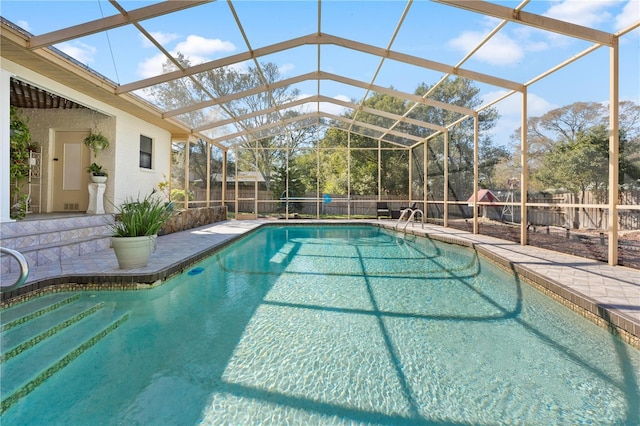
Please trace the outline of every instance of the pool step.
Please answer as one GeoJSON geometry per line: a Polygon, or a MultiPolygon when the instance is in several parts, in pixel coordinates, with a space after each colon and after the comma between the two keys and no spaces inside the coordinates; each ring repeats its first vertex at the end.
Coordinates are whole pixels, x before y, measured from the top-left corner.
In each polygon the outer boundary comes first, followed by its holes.
{"type": "Polygon", "coordinates": [[[47,315],[37,317],[32,320],[17,327],[8,330],[0,335],[0,346],[2,350],[0,357],[0,363],[7,361],[17,355],[34,346],[48,338],[88,316],[96,312],[104,307],[103,303],[96,304],[84,302],[76,302],[66,310],[57,310],[52,312],[47,315]]]}
{"type": "MultiPolygon", "coordinates": [[[[116,312],[112,304],[97,303],[85,298],[81,299],[67,295],[67,298],[47,305],[39,306],[36,299],[25,304],[33,303],[34,313],[56,304],[60,306],[38,315],[16,315],[12,308],[4,311],[14,318],[3,325],[19,322],[18,324],[3,331],[0,335],[2,342],[2,353],[0,357],[0,393],[2,397],[0,413],[3,413],[19,400],[34,390],[47,379],[67,365],[118,327],[128,319],[128,313],[116,312]],[[22,320],[27,317],[31,319],[22,320]]],[[[5,322],[5,312],[2,312],[2,321],[5,322]]]]}
{"type": "MultiPolygon", "coordinates": [[[[79,216],[37,220],[26,220],[2,224],[2,235],[0,239],[0,246],[16,250],[24,255],[30,267],[42,266],[110,248],[110,225],[113,221],[113,215],[83,215],[79,216]]],[[[8,278],[10,274],[17,274],[20,270],[18,263],[10,256],[0,256],[0,272],[8,278]]]]}
{"type": "Polygon", "coordinates": [[[74,302],[80,298],[80,293],[71,294],[67,293],[57,293],[43,296],[0,311],[0,331],[5,331],[52,311],[57,309],[66,304],[74,302]]]}

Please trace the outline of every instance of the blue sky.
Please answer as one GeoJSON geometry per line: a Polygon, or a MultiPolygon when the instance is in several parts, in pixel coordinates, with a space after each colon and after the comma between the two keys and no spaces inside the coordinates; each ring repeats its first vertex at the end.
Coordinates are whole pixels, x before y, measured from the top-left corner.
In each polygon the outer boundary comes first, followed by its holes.
{"type": "MultiPolygon", "coordinates": [[[[455,66],[499,21],[482,15],[423,0],[415,0],[391,45],[391,50],[455,66]]],[[[526,82],[586,49],[592,43],[509,23],[486,45],[461,67],[521,83],[526,82]]],[[[142,26],[153,35],[172,53],[180,51],[196,63],[244,52],[249,50],[226,1],[217,2],[141,22],[142,26]]],[[[116,82],[124,84],[159,74],[164,58],[134,27],[127,26],[60,44],[56,47],[116,82]]],[[[529,88],[529,116],[539,116],[551,109],[580,101],[606,102],[609,97],[609,48],[601,48],[529,88]]],[[[318,2],[300,0],[296,1],[235,1],[233,5],[252,49],[318,32],[318,2]]],[[[322,32],[387,49],[407,4],[401,1],[323,1],[320,20],[322,32]]],[[[3,0],[0,6],[2,16],[36,35],[118,13],[107,1],[21,1],[3,0]]],[[[640,1],[604,0],[535,0],[526,5],[524,11],[551,17],[613,33],[640,21],[640,1]]],[[[336,46],[322,46],[320,70],[370,82],[380,61],[378,57],[356,52],[336,46]]],[[[622,38],[620,56],[620,99],[640,103],[640,28],[622,38]]],[[[439,80],[441,73],[387,60],[374,81],[378,85],[412,93],[420,83],[433,84],[439,80]]],[[[260,59],[277,63],[285,78],[317,70],[317,47],[305,46],[260,59]]],[[[520,125],[520,98],[517,94],[496,105],[503,116],[495,130],[501,143],[520,125]]],[[[360,99],[365,92],[340,83],[321,82],[321,95],[343,99],[360,99]]],[[[493,100],[506,91],[501,88],[478,83],[483,99],[493,100]]],[[[318,84],[314,81],[295,85],[304,94],[316,94],[318,84]]],[[[122,1],[121,5],[127,9],[136,9],[154,2],[122,1]]],[[[520,2],[502,1],[496,3],[513,8],[520,2]]]]}

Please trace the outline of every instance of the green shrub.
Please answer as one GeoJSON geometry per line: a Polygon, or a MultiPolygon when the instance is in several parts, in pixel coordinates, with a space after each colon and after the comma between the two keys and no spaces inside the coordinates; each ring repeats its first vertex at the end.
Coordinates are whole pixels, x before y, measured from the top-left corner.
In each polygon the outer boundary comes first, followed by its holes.
{"type": "Polygon", "coordinates": [[[126,199],[117,209],[116,220],[111,226],[114,236],[119,237],[132,237],[156,235],[164,225],[167,220],[174,214],[165,204],[165,201],[155,196],[155,190],[143,198],[134,199],[130,198],[126,199]]]}
{"type": "MultiPolygon", "coordinates": [[[[187,191],[179,189],[172,189],[170,195],[170,200],[173,201],[184,201],[187,194],[187,191]]],[[[189,191],[188,192],[189,201],[192,201],[194,198],[193,192],[189,191]]]]}

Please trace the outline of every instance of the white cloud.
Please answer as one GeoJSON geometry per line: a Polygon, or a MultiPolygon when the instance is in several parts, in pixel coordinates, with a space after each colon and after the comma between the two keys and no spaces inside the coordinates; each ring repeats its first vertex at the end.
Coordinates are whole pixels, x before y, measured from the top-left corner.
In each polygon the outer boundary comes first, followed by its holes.
{"type": "MultiPolygon", "coordinates": [[[[336,104],[332,103],[322,102],[320,105],[320,110],[327,113],[339,116],[348,111],[352,111],[352,110],[336,104]]],[[[348,96],[344,95],[337,95],[332,98],[346,102],[351,102],[351,100],[348,96]]]]}
{"type": "Polygon", "coordinates": [[[549,102],[543,98],[529,92],[528,97],[527,108],[529,116],[537,117],[543,115],[549,111],[560,107],[549,102]]]}
{"type": "MultiPolygon", "coordinates": [[[[522,98],[519,94],[514,94],[497,103],[493,106],[498,110],[500,117],[495,128],[491,129],[495,140],[498,144],[504,145],[508,145],[510,141],[510,137],[514,131],[521,127],[522,98]]],[[[553,109],[559,107],[534,94],[529,93],[527,97],[527,111],[528,117],[538,117],[553,109]]],[[[508,92],[505,91],[493,91],[482,96],[483,103],[488,103],[502,96],[508,92]]]]}
{"type": "Polygon", "coordinates": [[[167,59],[162,52],[152,57],[148,58],[138,64],[137,74],[143,78],[148,78],[162,74],[162,68],[167,59]]]}
{"type": "Polygon", "coordinates": [[[585,26],[593,26],[599,23],[611,20],[611,14],[605,10],[620,4],[619,0],[564,0],[553,4],[544,15],[557,19],[585,26]]]}
{"type": "MultiPolygon", "coordinates": [[[[521,96],[517,94],[513,94],[494,105],[498,109],[501,116],[514,116],[519,118],[521,114],[522,104],[522,100],[521,96]]],[[[552,109],[558,108],[559,107],[547,101],[543,98],[530,92],[527,97],[527,112],[530,117],[536,116],[540,116],[552,109]]],[[[493,101],[508,93],[507,91],[501,90],[485,93],[482,97],[483,104],[493,101]]]]}
{"type": "MultiPolygon", "coordinates": [[[[487,42],[479,51],[474,54],[474,58],[493,65],[510,65],[519,62],[523,56],[523,48],[513,39],[502,33],[498,33],[487,42]]],[[[483,33],[467,31],[450,41],[449,45],[464,53],[468,52],[475,48],[482,40],[486,36],[483,33]]]]}
{"type": "Polygon", "coordinates": [[[288,63],[280,66],[279,69],[281,75],[287,75],[289,72],[295,68],[295,65],[290,63],[288,63]]]}
{"type": "Polygon", "coordinates": [[[174,50],[182,53],[189,58],[194,57],[205,56],[223,52],[230,52],[235,50],[235,45],[232,43],[227,41],[223,41],[219,39],[207,39],[203,37],[195,35],[189,35],[186,40],[177,44],[174,50]]]}
{"type": "MultiPolygon", "coordinates": [[[[615,29],[604,29],[608,31],[619,30],[627,27],[637,21],[640,11],[640,0],[628,0],[624,3],[619,0],[556,0],[550,2],[551,6],[544,15],[564,21],[588,27],[605,26],[615,22],[615,29]],[[611,10],[621,10],[620,14],[613,17],[611,10]]],[[[569,42],[570,38],[562,37],[556,33],[524,26],[512,26],[509,33],[504,28],[499,32],[472,57],[475,59],[496,66],[508,66],[520,62],[526,52],[542,52],[548,50],[552,44],[556,48],[569,42]]],[[[484,19],[480,24],[486,28],[486,32],[478,31],[466,31],[450,41],[449,45],[465,54],[477,46],[489,30],[495,27],[496,20],[484,19]]]]}
{"type": "Polygon", "coordinates": [[[619,15],[615,17],[615,26],[614,30],[621,30],[626,28],[632,24],[638,21],[640,14],[640,2],[637,0],[629,0],[624,7],[619,15]]]}
{"type": "Polygon", "coordinates": [[[96,52],[96,48],[94,47],[78,41],[71,42],[62,43],[56,46],[61,51],[75,59],[81,63],[86,64],[93,62],[94,56],[96,52]]]}
{"type": "Polygon", "coordinates": [[[31,30],[30,26],[28,22],[23,20],[19,20],[17,23],[18,26],[27,31],[31,32],[31,30]]]}
{"type": "MultiPolygon", "coordinates": [[[[172,41],[178,38],[179,36],[178,34],[170,33],[154,32],[150,32],[150,35],[163,46],[165,46],[172,41]]],[[[144,48],[154,47],[153,43],[150,42],[144,35],[140,34],[141,39],[142,37],[143,46],[144,48]]]]}
{"type": "MultiPolygon", "coordinates": [[[[185,40],[178,43],[175,48],[170,50],[171,55],[177,56],[178,52],[184,54],[191,64],[196,64],[206,62],[211,60],[210,55],[222,52],[227,52],[235,50],[233,43],[222,41],[218,39],[206,39],[200,36],[190,35],[185,40]]],[[[161,53],[148,58],[138,64],[138,75],[144,78],[147,78],[161,74],[163,65],[168,59],[161,53]]],[[[164,33],[153,33],[154,37],[158,37],[159,42],[162,38],[163,43],[169,42],[178,37],[174,34],[164,33]]],[[[245,67],[243,64],[234,64],[234,68],[241,69],[245,67]]]]}

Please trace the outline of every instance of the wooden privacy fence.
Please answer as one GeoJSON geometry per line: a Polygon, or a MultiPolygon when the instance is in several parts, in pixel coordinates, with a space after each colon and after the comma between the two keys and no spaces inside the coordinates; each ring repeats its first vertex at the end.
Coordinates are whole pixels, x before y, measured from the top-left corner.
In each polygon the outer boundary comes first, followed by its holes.
{"type": "MultiPolygon", "coordinates": [[[[536,226],[551,226],[574,228],[577,224],[578,228],[606,229],[608,225],[608,209],[604,207],[571,207],[566,204],[579,204],[572,193],[562,194],[531,194],[528,199],[528,203],[545,204],[551,205],[542,207],[528,206],[528,222],[536,226]]],[[[314,193],[289,201],[299,203],[302,209],[300,213],[313,215],[344,216],[349,215],[375,217],[377,197],[373,195],[355,195],[348,198],[343,194],[328,194],[329,199],[322,195],[319,206],[314,193]]],[[[493,220],[520,223],[520,205],[509,206],[499,203],[483,207],[479,207],[479,215],[493,220]]],[[[280,200],[274,200],[272,192],[260,189],[257,193],[259,214],[273,214],[284,211],[280,200]]],[[[618,213],[620,230],[640,230],[640,212],[621,209],[618,213]]],[[[254,189],[243,189],[238,192],[239,203],[238,212],[254,212],[254,189]]],[[[469,218],[473,216],[473,208],[465,204],[458,203],[449,206],[449,218],[469,218]]],[[[640,191],[620,191],[620,204],[637,206],[640,202],[640,191]]],[[[441,218],[443,210],[442,200],[429,200],[427,217],[441,218]]],[[[391,209],[397,210],[407,205],[409,201],[381,197],[390,204],[391,209]]],[[[228,189],[226,203],[232,213],[235,208],[235,191],[228,189]]],[[[586,192],[583,204],[588,205],[600,204],[592,192],[586,192]]],[[[210,201],[221,203],[221,188],[210,191],[210,201]]],[[[206,200],[206,192],[202,190],[194,190],[194,200],[206,200]]],[[[202,202],[194,201],[189,205],[201,207],[202,202]]],[[[520,194],[516,193],[514,202],[518,203],[520,194]]]]}
{"type": "MultiPolygon", "coordinates": [[[[593,192],[589,191],[584,194],[583,201],[569,193],[559,194],[540,194],[530,195],[528,199],[529,203],[540,203],[553,204],[553,207],[529,207],[528,212],[529,222],[535,225],[542,225],[557,226],[569,228],[579,227],[584,229],[588,228],[595,229],[608,229],[609,212],[607,207],[574,207],[564,206],[564,204],[579,204],[590,205],[607,203],[605,201],[598,200],[593,192]]],[[[640,211],[627,210],[621,209],[618,213],[619,230],[635,230],[640,229],[640,211]]],[[[619,202],[622,205],[638,205],[640,201],[640,191],[620,191],[619,202]]]]}

